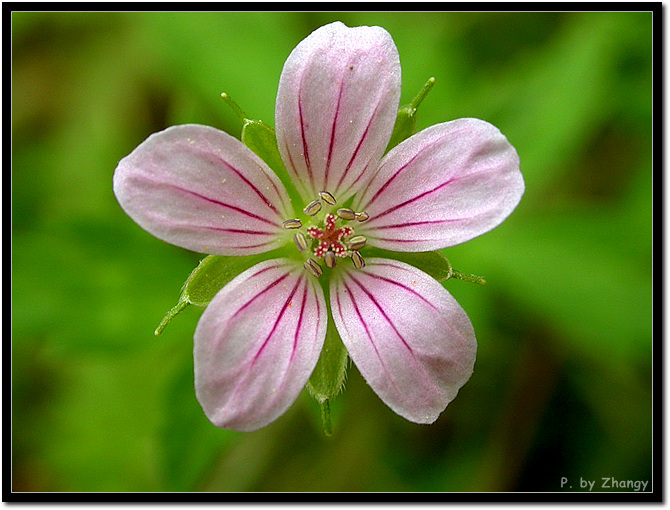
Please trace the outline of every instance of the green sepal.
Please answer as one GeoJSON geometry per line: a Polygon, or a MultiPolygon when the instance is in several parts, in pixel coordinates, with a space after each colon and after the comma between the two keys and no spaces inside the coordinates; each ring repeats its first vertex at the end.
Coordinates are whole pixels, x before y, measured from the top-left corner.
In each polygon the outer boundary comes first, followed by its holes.
{"type": "Polygon", "coordinates": [[[220,290],[234,278],[253,265],[272,258],[270,254],[265,253],[257,255],[241,256],[219,256],[211,255],[204,258],[187,279],[182,290],[182,295],[191,304],[203,307],[207,305],[220,290]]]}
{"type": "Polygon", "coordinates": [[[325,340],[318,362],[306,386],[307,390],[320,404],[324,433],[327,437],[333,433],[330,419],[330,401],[342,391],[346,380],[346,373],[349,363],[348,353],[343,343],[332,319],[332,315],[329,304],[329,315],[325,340]]]}
{"type": "Polygon", "coordinates": [[[294,186],[279,153],[274,129],[261,121],[244,118],[241,136],[241,141],[264,161],[275,173],[283,183],[296,210],[301,210],[303,206],[301,198],[294,186]]]}
{"type": "Polygon", "coordinates": [[[409,104],[400,107],[398,113],[391,138],[386,150],[387,152],[400,143],[411,136],[416,132],[416,112],[418,107],[435,83],[435,78],[431,77],[426,83],[421,90],[409,104]]]}
{"type": "Polygon", "coordinates": [[[457,279],[471,283],[474,283],[482,286],[486,284],[486,279],[483,277],[477,275],[465,273],[455,270],[453,270],[452,278],[457,279]]]}
{"type": "Polygon", "coordinates": [[[178,302],[164,317],[155,331],[155,335],[160,335],[169,322],[189,305],[204,307],[209,303],[218,292],[222,288],[234,278],[245,270],[262,261],[273,258],[271,252],[257,255],[245,256],[216,256],[212,255],[205,257],[191,273],[182,287],[178,302]]]}
{"type": "Polygon", "coordinates": [[[454,271],[448,259],[441,253],[437,251],[423,252],[400,252],[390,251],[372,247],[365,247],[365,258],[374,257],[382,257],[407,263],[421,270],[434,278],[439,282],[443,282],[454,276],[454,271]]]}
{"type": "Polygon", "coordinates": [[[437,251],[425,252],[395,252],[372,247],[366,247],[365,252],[366,258],[373,257],[378,257],[396,260],[407,263],[423,271],[434,278],[439,282],[443,282],[451,278],[477,284],[482,286],[486,284],[485,278],[477,275],[462,272],[454,269],[449,261],[442,253],[437,251]]]}
{"type": "Polygon", "coordinates": [[[414,134],[416,130],[416,118],[415,114],[416,110],[409,104],[400,107],[398,113],[391,138],[387,147],[386,152],[387,152],[400,143],[414,134]]]}
{"type": "Polygon", "coordinates": [[[272,169],[282,182],[288,193],[295,210],[301,210],[305,204],[304,204],[291,179],[285,167],[278,149],[275,131],[272,127],[259,120],[252,120],[228,94],[222,92],[221,96],[240,119],[243,124],[240,140],[267,164],[272,169]]]}
{"type": "Polygon", "coordinates": [[[348,365],[348,353],[331,318],[329,316],[325,341],[320,357],[314,370],[307,384],[307,388],[310,393],[317,401],[322,402],[333,398],[340,393],[344,385],[346,378],[346,372],[348,365]]]}

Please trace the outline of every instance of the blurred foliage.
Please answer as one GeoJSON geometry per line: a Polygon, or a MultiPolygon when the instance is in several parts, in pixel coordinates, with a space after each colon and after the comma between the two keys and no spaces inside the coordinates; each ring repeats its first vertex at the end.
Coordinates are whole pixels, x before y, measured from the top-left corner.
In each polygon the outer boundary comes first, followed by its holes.
{"type": "Polygon", "coordinates": [[[651,479],[652,362],[652,50],[652,13],[22,13],[12,13],[12,454],[14,491],[559,491],[561,479],[651,479]],[[249,115],[273,125],[275,93],[284,60],[296,44],[317,27],[338,19],[349,25],[383,25],[395,38],[403,67],[403,104],[408,103],[431,75],[438,80],[418,112],[418,128],[461,117],[477,117],[496,124],[519,151],[527,189],[520,206],[501,228],[444,252],[456,269],[486,276],[485,288],[450,279],[445,284],[470,314],[480,346],[474,376],[433,426],[414,425],[393,414],[351,368],[345,393],[333,402],[334,435],[328,440],[321,435],[318,405],[304,392],[288,413],[260,432],[246,434],[216,429],[203,415],[193,392],[192,334],[201,309],[188,308],[158,339],[152,333],[166,311],[176,302],[181,284],[202,257],[163,243],[141,230],[120,209],[111,190],[115,164],[150,134],[175,123],[205,123],[239,136],[241,123],[219,96],[227,91],[249,115]]]}

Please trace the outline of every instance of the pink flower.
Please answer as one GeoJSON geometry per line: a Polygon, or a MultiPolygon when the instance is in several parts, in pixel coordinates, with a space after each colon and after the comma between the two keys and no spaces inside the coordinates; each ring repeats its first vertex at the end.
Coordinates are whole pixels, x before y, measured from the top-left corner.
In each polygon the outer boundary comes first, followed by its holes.
{"type": "Polygon", "coordinates": [[[142,227],[160,239],[190,250],[214,255],[243,256],[273,251],[272,258],[249,268],[220,290],[205,310],[196,329],[194,353],[196,394],[208,418],[217,426],[244,431],[257,430],[279,417],[296,399],[318,362],[328,321],[332,319],[351,358],[376,394],[396,413],[415,423],[433,423],[471,376],[476,354],[475,334],[468,316],[442,285],[422,271],[403,262],[384,258],[364,258],[366,246],[406,253],[437,250],[467,241],[496,227],[513,211],[525,190],[516,151],[495,127],[478,119],[462,119],[435,125],[409,138],[384,155],[398,111],[401,84],[399,56],[390,34],[378,27],[349,28],[336,21],[315,31],[297,46],[286,61],[280,80],[276,106],[276,136],[281,157],[303,202],[297,209],[281,181],[260,158],[234,137],[210,127],[195,125],[174,126],[151,136],[117,165],[113,188],[123,209],[142,227]]]}

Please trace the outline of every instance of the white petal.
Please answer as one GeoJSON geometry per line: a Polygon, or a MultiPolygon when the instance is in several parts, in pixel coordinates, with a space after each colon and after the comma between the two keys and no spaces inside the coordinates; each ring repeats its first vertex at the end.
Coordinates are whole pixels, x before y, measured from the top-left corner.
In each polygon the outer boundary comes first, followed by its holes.
{"type": "Polygon", "coordinates": [[[245,271],[226,286],[215,296],[203,314],[196,328],[194,354],[196,395],[210,421],[219,427],[243,431],[252,431],[267,425],[281,415],[295,400],[307,381],[317,363],[326,334],[327,316],[326,305],[321,287],[315,279],[305,273],[301,265],[286,258],[263,262],[245,271]]]}
{"type": "Polygon", "coordinates": [[[299,44],[288,57],[280,79],[276,104],[275,124],[279,151],[286,166],[305,200],[309,202],[314,199],[319,191],[329,191],[341,202],[354,193],[368,180],[376,169],[390,138],[397,114],[400,92],[400,66],[398,52],[389,33],[379,27],[347,27],[339,22],[319,28],[299,44]]]}
{"type": "Polygon", "coordinates": [[[228,134],[210,127],[195,125],[181,125],[172,127],[151,136],[119,163],[114,175],[114,191],[124,211],[143,228],[160,239],[184,248],[203,253],[219,255],[246,255],[265,252],[284,244],[282,221],[292,216],[290,201],[282,183],[263,161],[238,140],[228,134]]]}
{"type": "Polygon", "coordinates": [[[515,150],[497,128],[486,122],[475,119],[461,119],[427,128],[398,145],[385,156],[377,173],[365,190],[356,197],[353,206],[356,211],[365,210],[371,217],[357,228],[357,232],[366,236],[370,245],[394,251],[430,251],[458,244],[478,236],[498,226],[517,206],[524,191],[524,182],[519,167],[519,158],[515,150]]]}
{"type": "Polygon", "coordinates": [[[365,379],[376,393],[394,412],[415,423],[433,423],[472,374],[476,353],[476,342],[473,328],[467,315],[451,295],[435,280],[421,271],[405,263],[380,258],[366,259],[366,266],[363,270],[345,269],[331,283],[330,298],[334,322],[352,359],[365,379]]]}

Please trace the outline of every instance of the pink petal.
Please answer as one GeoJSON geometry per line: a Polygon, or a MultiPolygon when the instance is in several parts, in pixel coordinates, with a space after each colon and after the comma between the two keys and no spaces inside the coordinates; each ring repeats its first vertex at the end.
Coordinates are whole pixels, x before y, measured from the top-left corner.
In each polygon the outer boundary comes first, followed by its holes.
{"type": "Polygon", "coordinates": [[[278,145],[283,160],[306,202],[315,199],[319,191],[330,191],[340,203],[359,189],[375,170],[390,138],[397,113],[400,93],[400,66],[398,53],[390,34],[380,27],[364,27],[348,28],[339,21],[318,29],[301,42],[289,56],[282,71],[277,95],[275,120],[278,145]]]}
{"type": "Polygon", "coordinates": [[[476,354],[476,342],[473,328],[467,315],[450,294],[435,280],[421,271],[405,263],[379,258],[367,259],[364,270],[346,269],[331,281],[331,305],[334,322],[353,361],[374,391],[394,412],[415,423],[433,423],[471,376],[476,354]]]}
{"type": "Polygon", "coordinates": [[[318,360],[326,334],[327,314],[323,291],[314,278],[306,274],[298,263],[284,258],[260,263],[239,275],[216,295],[204,312],[196,328],[194,354],[196,395],[208,418],[219,427],[243,431],[252,431],[267,425],[286,411],[305,385],[318,360]]]}
{"type": "Polygon", "coordinates": [[[357,229],[357,233],[365,235],[370,245],[394,251],[430,251],[458,244],[478,236],[498,226],[517,206],[524,191],[524,182],[519,167],[519,159],[515,150],[497,128],[479,119],[460,119],[427,128],[401,143],[385,156],[379,170],[365,190],[356,197],[352,208],[358,211],[366,211],[371,217],[357,229]]]}
{"type": "Polygon", "coordinates": [[[119,163],[114,175],[114,191],[124,211],[143,228],[160,239],[193,251],[218,255],[247,255],[268,251],[281,245],[282,222],[293,215],[286,191],[281,182],[265,163],[238,140],[223,132],[210,127],[195,125],[179,125],[152,135],[119,163]]]}

